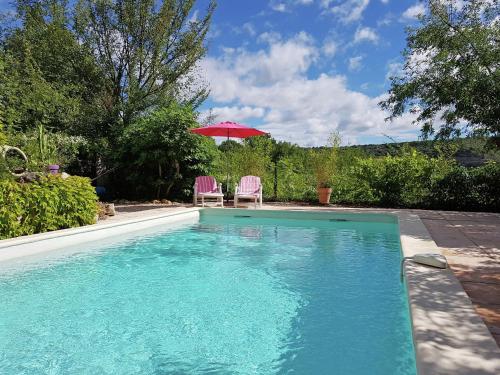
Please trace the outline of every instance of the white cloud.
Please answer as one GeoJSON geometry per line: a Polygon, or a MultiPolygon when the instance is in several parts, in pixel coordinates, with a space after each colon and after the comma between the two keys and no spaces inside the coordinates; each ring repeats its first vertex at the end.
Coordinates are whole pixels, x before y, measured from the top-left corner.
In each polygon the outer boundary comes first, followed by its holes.
{"type": "Polygon", "coordinates": [[[385,14],[383,18],[378,20],[377,22],[377,26],[387,26],[391,24],[397,18],[393,13],[389,12],[390,13],[385,14]]]}
{"type": "Polygon", "coordinates": [[[315,77],[308,76],[310,69],[316,62],[320,50],[309,35],[303,32],[287,40],[279,40],[268,44],[265,48],[255,52],[244,49],[226,50],[222,56],[205,58],[201,64],[211,85],[211,99],[215,106],[213,111],[221,116],[220,120],[258,117],[259,128],[269,132],[278,139],[285,140],[304,145],[323,145],[332,131],[338,130],[345,138],[352,139],[361,136],[379,135],[388,132],[391,136],[414,137],[415,129],[411,124],[412,117],[408,115],[398,119],[389,126],[384,120],[388,115],[376,105],[383,97],[373,97],[348,89],[346,78],[341,75],[321,74],[315,77]]]}
{"type": "Polygon", "coordinates": [[[269,4],[269,5],[274,11],[281,12],[288,12],[290,11],[292,6],[303,5],[308,5],[312,4],[315,0],[287,0],[281,1],[275,0],[271,0],[269,4]]]}
{"type": "Polygon", "coordinates": [[[254,36],[256,35],[256,31],[255,28],[252,23],[248,22],[242,25],[243,30],[249,34],[250,36],[254,36]]]}
{"type": "Polygon", "coordinates": [[[290,79],[292,79],[298,75],[307,71],[313,62],[317,60],[318,56],[318,52],[314,45],[311,37],[306,32],[301,32],[289,40],[283,41],[279,41],[275,40],[269,43],[269,47],[268,51],[261,50],[255,53],[251,53],[244,50],[240,49],[234,59],[236,63],[235,70],[239,76],[251,80],[256,83],[263,84],[290,79]]]}
{"type": "Polygon", "coordinates": [[[358,27],[358,28],[355,33],[354,38],[354,43],[368,42],[377,43],[379,39],[379,37],[376,32],[372,29],[368,27],[358,27]]]}
{"type": "Polygon", "coordinates": [[[196,22],[198,21],[199,11],[197,8],[193,13],[189,21],[192,22],[196,22]]]}
{"type": "Polygon", "coordinates": [[[426,10],[425,5],[422,3],[416,3],[416,4],[410,7],[403,12],[402,16],[404,19],[411,20],[416,19],[421,15],[425,14],[426,10]]]}
{"type": "Polygon", "coordinates": [[[270,6],[274,11],[281,12],[286,12],[287,10],[286,4],[282,3],[271,3],[270,6]]]}
{"type": "Polygon", "coordinates": [[[242,122],[249,119],[256,118],[262,118],[265,114],[265,109],[260,107],[240,106],[225,106],[221,107],[216,107],[211,110],[204,111],[201,115],[202,117],[206,117],[210,114],[215,118],[215,122],[220,121],[229,121],[242,122]]]}
{"type": "Polygon", "coordinates": [[[389,81],[391,77],[397,77],[402,75],[403,71],[403,64],[400,62],[394,61],[387,63],[387,73],[385,78],[388,82],[389,81]]]}
{"type": "Polygon", "coordinates": [[[388,4],[389,2],[389,0],[382,0],[380,1],[384,4],[388,4]]]}
{"type": "Polygon", "coordinates": [[[362,64],[363,56],[357,56],[349,58],[348,69],[351,71],[358,71],[362,68],[362,64]]]}
{"type": "Polygon", "coordinates": [[[336,54],[338,47],[336,42],[330,40],[326,40],[322,47],[322,52],[325,56],[332,57],[336,54]]]}
{"type": "Polygon", "coordinates": [[[259,35],[257,39],[258,42],[270,43],[275,43],[280,41],[282,37],[280,36],[282,35],[276,32],[271,31],[269,32],[265,32],[259,35]]]}
{"type": "Polygon", "coordinates": [[[340,18],[341,22],[348,23],[359,20],[362,16],[364,11],[370,3],[370,0],[346,0],[340,4],[336,5],[330,7],[333,1],[331,0],[322,0],[321,5],[325,10],[326,13],[330,13],[335,15],[340,18]]]}

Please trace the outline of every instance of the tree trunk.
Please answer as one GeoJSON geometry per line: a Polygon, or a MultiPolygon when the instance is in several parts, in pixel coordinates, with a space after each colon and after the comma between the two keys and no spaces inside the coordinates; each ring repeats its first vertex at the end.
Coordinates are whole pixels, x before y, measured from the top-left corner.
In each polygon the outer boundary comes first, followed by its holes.
{"type": "MultiPolygon", "coordinates": [[[[159,200],[160,199],[161,189],[162,183],[160,182],[157,189],[156,198],[157,199],[159,200]]],[[[162,170],[161,163],[158,163],[158,169],[159,177],[159,181],[161,181],[162,178],[162,170]]]]}

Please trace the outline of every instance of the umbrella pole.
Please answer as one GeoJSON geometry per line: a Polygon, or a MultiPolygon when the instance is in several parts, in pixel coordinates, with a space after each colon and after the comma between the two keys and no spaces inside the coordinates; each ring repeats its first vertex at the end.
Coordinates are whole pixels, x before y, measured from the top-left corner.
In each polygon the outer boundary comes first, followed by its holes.
{"type": "MultiPolygon", "coordinates": [[[[228,155],[226,152],[226,170],[227,174],[226,179],[226,203],[229,203],[229,168],[228,155]]],[[[227,141],[229,141],[229,130],[228,128],[227,135],[227,141]]],[[[229,147],[229,144],[228,145],[229,147]]]]}

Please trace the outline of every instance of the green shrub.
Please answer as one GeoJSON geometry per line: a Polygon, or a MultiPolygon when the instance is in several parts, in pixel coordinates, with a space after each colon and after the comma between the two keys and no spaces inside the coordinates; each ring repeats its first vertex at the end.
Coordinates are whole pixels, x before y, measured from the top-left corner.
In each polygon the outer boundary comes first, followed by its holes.
{"type": "Polygon", "coordinates": [[[120,150],[115,156],[115,164],[119,167],[113,177],[113,187],[117,196],[138,199],[158,199],[167,197],[171,199],[190,199],[195,176],[209,174],[209,166],[217,151],[216,145],[213,139],[190,133],[190,129],[198,126],[193,109],[189,106],[173,103],[166,107],[159,109],[140,118],[125,129],[123,136],[120,140],[120,150]]]}
{"type": "Polygon", "coordinates": [[[435,184],[431,198],[431,208],[438,208],[456,210],[495,211],[500,212],[500,163],[491,162],[480,167],[468,169],[462,166],[457,166],[435,184]]]}
{"type": "Polygon", "coordinates": [[[474,189],[474,196],[476,200],[475,204],[477,209],[488,211],[500,212],[500,163],[491,162],[478,168],[474,168],[471,172],[474,189]]]}
{"type": "Polygon", "coordinates": [[[343,164],[337,177],[332,196],[332,202],[341,203],[367,205],[376,205],[388,207],[424,207],[429,205],[429,198],[436,182],[443,178],[454,166],[454,162],[443,157],[433,158],[428,157],[412,148],[405,147],[395,156],[375,157],[357,156],[353,158],[341,158],[341,164],[343,164]]]}
{"type": "Polygon", "coordinates": [[[61,229],[80,226],[94,223],[97,210],[97,197],[93,188],[87,178],[72,176],[66,179],[56,176],[42,177],[40,181],[27,184],[21,184],[14,181],[4,180],[0,181],[0,239],[8,238],[61,229]]]}
{"type": "Polygon", "coordinates": [[[470,172],[468,169],[462,166],[457,166],[440,180],[436,182],[430,198],[430,206],[433,208],[438,208],[456,210],[462,210],[469,206],[472,200],[473,183],[470,172]]]}
{"type": "MultiPolygon", "coordinates": [[[[211,171],[221,182],[225,182],[227,169],[230,175],[230,189],[244,174],[254,174],[261,177],[264,185],[264,199],[283,201],[317,201],[317,190],[318,172],[327,171],[333,188],[331,202],[338,204],[390,207],[488,211],[500,211],[500,167],[498,163],[491,162],[481,167],[469,168],[458,166],[451,155],[454,151],[441,148],[431,157],[408,146],[402,147],[392,154],[384,156],[370,157],[360,149],[348,148],[328,148],[314,150],[291,148],[277,158],[272,156],[276,151],[277,144],[267,137],[258,137],[245,141],[241,144],[233,142],[223,144],[211,171]],[[320,163],[328,158],[321,157],[316,159],[311,155],[318,156],[322,153],[332,153],[335,162],[329,166],[320,163]]],[[[322,179],[327,180],[326,174],[322,179]]]]}

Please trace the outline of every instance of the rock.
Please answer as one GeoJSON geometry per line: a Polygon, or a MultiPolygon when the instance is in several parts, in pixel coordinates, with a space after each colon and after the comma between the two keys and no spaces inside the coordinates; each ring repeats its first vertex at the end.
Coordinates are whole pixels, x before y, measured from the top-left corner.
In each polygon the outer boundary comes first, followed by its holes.
{"type": "Polygon", "coordinates": [[[25,172],[22,174],[17,178],[19,182],[24,183],[29,183],[37,181],[40,179],[40,174],[35,172],[25,172]]]}
{"type": "Polygon", "coordinates": [[[66,172],[62,172],[61,175],[61,177],[62,179],[66,179],[71,176],[67,173],[66,172]]]}
{"type": "Polygon", "coordinates": [[[116,215],[115,206],[113,203],[109,203],[99,202],[98,205],[99,205],[98,216],[99,220],[104,220],[109,216],[114,216],[116,215]]]}
{"type": "Polygon", "coordinates": [[[152,203],[155,204],[161,204],[161,201],[159,200],[153,200],[152,203]]]}
{"type": "Polygon", "coordinates": [[[160,202],[162,203],[160,204],[168,205],[172,205],[172,202],[170,200],[166,199],[162,199],[160,202]]]}
{"type": "Polygon", "coordinates": [[[107,216],[115,216],[116,214],[115,207],[113,203],[109,203],[104,205],[105,212],[107,216]]]}

